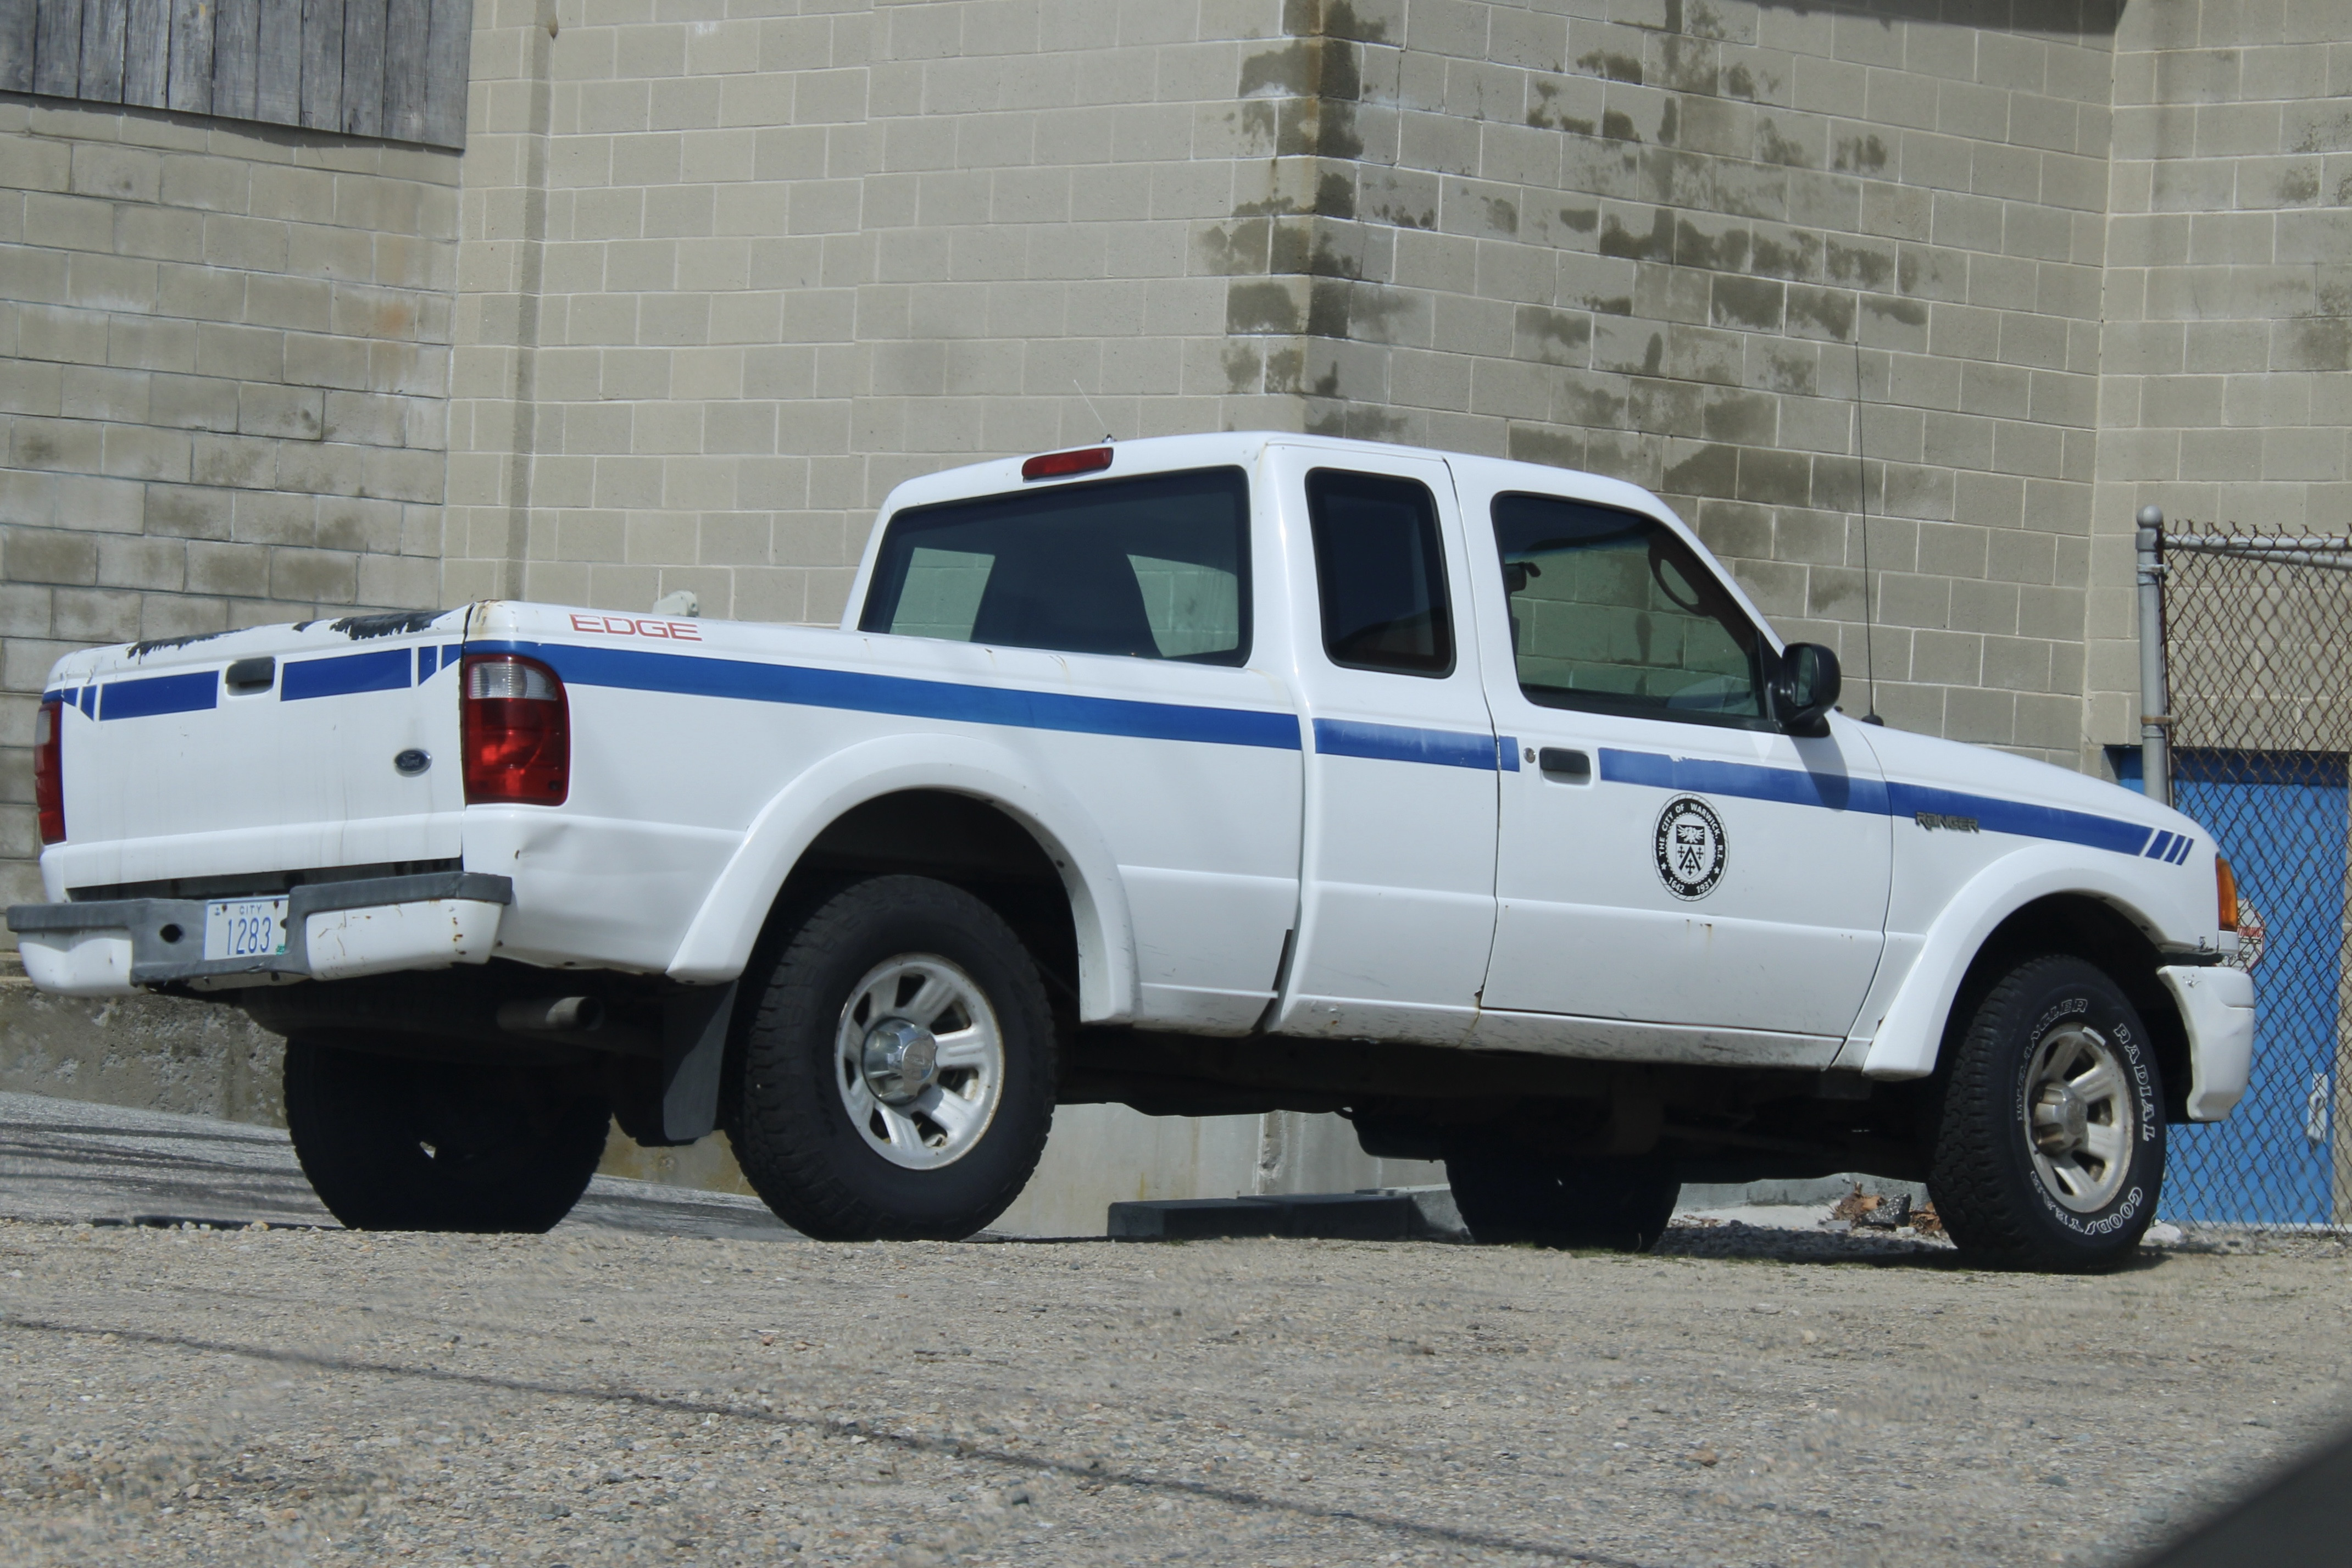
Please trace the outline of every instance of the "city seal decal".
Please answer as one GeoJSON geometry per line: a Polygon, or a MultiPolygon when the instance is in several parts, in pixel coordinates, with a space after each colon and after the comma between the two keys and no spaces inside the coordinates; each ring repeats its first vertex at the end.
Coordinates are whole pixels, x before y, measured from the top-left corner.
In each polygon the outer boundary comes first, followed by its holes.
{"type": "Polygon", "coordinates": [[[1668,802],[1658,817],[1654,841],[1656,868],[1666,890],[1686,901],[1703,899],[1717,887],[1727,864],[1727,845],[1720,818],[1707,803],[1695,796],[1682,795],[1668,802]]]}

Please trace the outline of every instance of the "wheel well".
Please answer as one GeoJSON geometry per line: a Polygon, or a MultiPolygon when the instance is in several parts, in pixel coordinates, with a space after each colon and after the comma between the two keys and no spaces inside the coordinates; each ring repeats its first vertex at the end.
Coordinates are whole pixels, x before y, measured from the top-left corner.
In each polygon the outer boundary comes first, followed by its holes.
{"type": "Polygon", "coordinates": [[[1079,959],[1071,898],[1053,858],[1027,827],[992,802],[944,791],[922,790],[883,795],[853,808],[826,827],[811,844],[779,893],[761,945],[768,953],[807,913],[845,883],[877,875],[900,873],[927,876],[962,888],[990,905],[1011,926],[1038,962],[1055,1008],[1075,1024],[1079,959]]]}
{"type": "Polygon", "coordinates": [[[996,910],[1035,959],[1062,1037],[1067,1040],[1077,1026],[1079,957],[1071,895],[1052,857],[1026,826],[993,803],[946,790],[898,792],[862,803],[834,821],[813,841],[780,888],[747,963],[729,1037],[719,1106],[720,1125],[732,1129],[740,1124],[740,1095],[747,1033],[767,978],[786,942],[828,898],[852,882],[887,873],[926,876],[963,889],[996,910]]]}
{"type": "Polygon", "coordinates": [[[2168,1121],[2185,1121],[2190,1068],[2186,1031],[2175,1004],[2155,972],[2164,961],[2158,947],[2129,918],[2111,905],[2087,895],[2053,895],[2025,905],[2005,919],[1979,950],[1956,996],[1939,1059],[1948,1061],[1958,1032],[1966,1028],[1980,999],[2014,963],[2042,953],[2067,953],[2096,965],[2121,987],[2150,1033],[2165,1088],[2168,1121]]]}

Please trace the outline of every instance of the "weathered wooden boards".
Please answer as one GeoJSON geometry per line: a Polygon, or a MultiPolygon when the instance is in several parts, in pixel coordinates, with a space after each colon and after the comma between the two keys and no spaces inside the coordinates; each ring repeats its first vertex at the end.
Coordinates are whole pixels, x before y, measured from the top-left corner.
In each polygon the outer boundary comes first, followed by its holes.
{"type": "Polygon", "coordinates": [[[0,90],[158,108],[456,148],[463,147],[472,0],[0,0],[0,90]]]}

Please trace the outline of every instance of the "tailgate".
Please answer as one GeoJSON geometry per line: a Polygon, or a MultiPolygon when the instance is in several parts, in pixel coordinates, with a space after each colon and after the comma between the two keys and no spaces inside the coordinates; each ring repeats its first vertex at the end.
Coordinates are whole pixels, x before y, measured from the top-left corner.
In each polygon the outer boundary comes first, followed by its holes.
{"type": "Polygon", "coordinates": [[[270,886],[273,872],[405,868],[458,858],[463,802],[457,670],[467,612],[460,611],[359,616],[100,650],[62,660],[47,697],[59,701],[67,840],[42,857],[49,897],[160,892],[157,883],[222,882],[221,891],[270,886]]]}

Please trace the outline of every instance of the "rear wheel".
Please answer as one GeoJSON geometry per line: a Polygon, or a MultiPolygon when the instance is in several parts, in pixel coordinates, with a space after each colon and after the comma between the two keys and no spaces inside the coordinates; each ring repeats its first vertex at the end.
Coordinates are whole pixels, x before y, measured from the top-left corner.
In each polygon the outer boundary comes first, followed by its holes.
{"type": "Polygon", "coordinates": [[[1499,1149],[1465,1148],[1449,1153],[1445,1164],[1457,1208],[1475,1241],[1492,1244],[1528,1243],[1550,1247],[1647,1251],[1664,1234],[1679,1194],[1679,1184],[1668,1162],[1650,1157],[1583,1160],[1530,1154],[1506,1147],[1499,1149]]]}
{"type": "Polygon", "coordinates": [[[1928,1179],[1937,1214],[1962,1251],[1988,1265],[2063,1271],[2100,1271],[2128,1262],[2156,1213],[2166,1152],[2162,1084],[2143,1023],[2118,986],[2094,964],[2069,955],[2047,955],[2015,964],[1980,998],[1953,1051],[1928,1179]]]}
{"type": "Polygon", "coordinates": [[[783,948],[745,1038],[740,1117],[731,1133],[744,1174],[781,1219],[818,1240],[958,1239],[982,1228],[1013,1201],[1034,1171],[1050,1129],[1056,1084],[1054,1024],[1036,965],[1016,935],[987,904],[956,887],[921,877],[885,876],[852,885],[820,906],[783,948]]]}
{"type": "Polygon", "coordinates": [[[284,1080],[288,1123],[297,1155],[317,1194],[340,1221],[353,1229],[543,1233],[562,1220],[585,1189],[604,1149],[610,1112],[602,1098],[575,1090],[541,1071],[423,1062],[348,1049],[317,1038],[296,1037],[287,1043],[284,1080]]]}

